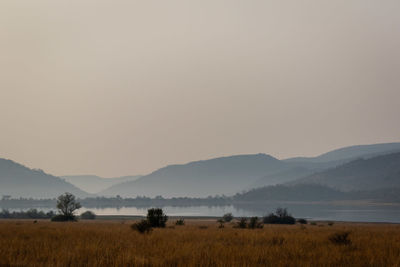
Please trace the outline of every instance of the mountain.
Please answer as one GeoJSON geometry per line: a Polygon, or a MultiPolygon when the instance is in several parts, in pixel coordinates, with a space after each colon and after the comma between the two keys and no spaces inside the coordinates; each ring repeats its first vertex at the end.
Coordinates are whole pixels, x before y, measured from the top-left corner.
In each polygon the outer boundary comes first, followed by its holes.
{"type": "Polygon", "coordinates": [[[94,194],[102,191],[112,186],[117,184],[136,180],[142,176],[127,176],[112,178],[105,178],[93,175],[74,175],[72,176],[61,176],[61,178],[70,183],[87,192],[94,194]]]}
{"type": "Polygon", "coordinates": [[[292,181],[308,176],[314,173],[322,171],[339,166],[356,159],[361,158],[367,159],[381,155],[390,154],[394,152],[400,152],[400,143],[383,143],[385,144],[362,145],[346,147],[334,150],[323,154],[319,156],[310,158],[302,157],[286,159],[284,162],[291,166],[291,168],[285,169],[275,173],[271,173],[265,176],[261,177],[253,184],[248,189],[266,186],[270,185],[286,183],[292,181]]]}
{"type": "Polygon", "coordinates": [[[32,169],[26,167],[13,161],[5,159],[0,159],[0,195],[9,195],[15,198],[17,197],[32,198],[54,198],[66,192],[70,192],[78,197],[86,197],[90,195],[69,183],[57,177],[44,173],[42,170],[32,169]]]}
{"type": "Polygon", "coordinates": [[[332,169],[330,169],[302,178],[290,183],[295,184],[318,184],[344,191],[359,190],[374,190],[382,188],[391,188],[396,187],[400,188],[400,152],[366,159],[358,159],[332,169]]]}
{"type": "Polygon", "coordinates": [[[242,155],[218,158],[208,160],[192,162],[184,165],[173,165],[165,167],[138,179],[138,180],[115,185],[101,192],[100,195],[111,196],[119,195],[124,197],[145,196],[153,197],[159,195],[166,197],[188,196],[193,197],[205,197],[210,195],[233,194],[246,188],[258,180],[259,178],[275,172],[281,171],[290,167],[290,165],[266,154],[256,154],[254,155],[242,155]]]}
{"type": "Polygon", "coordinates": [[[385,143],[381,144],[363,145],[351,146],[342,148],[331,151],[320,155],[316,157],[299,157],[291,158],[284,160],[285,162],[303,164],[302,166],[312,168],[312,167],[317,168],[320,166],[323,168],[327,168],[339,165],[346,162],[362,157],[363,158],[369,158],[377,156],[396,152],[400,152],[400,143],[385,143]]]}
{"type": "Polygon", "coordinates": [[[203,197],[211,195],[232,194],[252,188],[285,183],[300,179],[344,164],[361,157],[367,159],[376,156],[400,151],[400,143],[385,143],[387,144],[364,145],[347,147],[331,151],[313,158],[295,158],[280,160],[266,154],[246,155],[240,155],[193,162],[182,165],[172,165],[158,170],[135,181],[112,186],[100,192],[99,195],[112,196],[116,195],[133,197],[138,195],[150,197],[160,195],[166,197],[177,196],[203,197]]]}
{"type": "Polygon", "coordinates": [[[296,180],[300,178],[305,177],[315,172],[311,169],[299,166],[295,166],[293,167],[284,169],[274,173],[271,173],[256,180],[249,188],[250,189],[260,187],[264,187],[264,186],[280,184],[296,180]]]}

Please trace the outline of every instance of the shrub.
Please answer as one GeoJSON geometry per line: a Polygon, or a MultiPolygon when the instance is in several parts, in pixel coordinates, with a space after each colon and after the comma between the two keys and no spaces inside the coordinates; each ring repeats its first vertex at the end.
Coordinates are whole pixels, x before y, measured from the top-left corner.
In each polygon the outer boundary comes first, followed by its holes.
{"type": "Polygon", "coordinates": [[[252,217],[251,216],[250,221],[248,224],[248,228],[252,229],[259,228],[263,228],[263,224],[259,221],[258,217],[252,217]]]}
{"type": "Polygon", "coordinates": [[[351,241],[349,237],[350,233],[349,231],[344,231],[342,232],[338,232],[333,234],[329,236],[329,239],[333,244],[338,245],[350,245],[351,243],[351,241]]]}
{"type": "Polygon", "coordinates": [[[50,221],[56,222],[60,222],[73,221],[77,221],[76,217],[72,215],[72,216],[65,215],[61,214],[57,215],[56,215],[50,219],[52,220],[50,221]]]}
{"type": "Polygon", "coordinates": [[[223,215],[222,219],[226,222],[230,222],[232,221],[234,217],[233,217],[232,213],[227,213],[223,215]]]}
{"type": "Polygon", "coordinates": [[[219,224],[219,228],[224,228],[224,226],[225,220],[222,218],[218,219],[217,221],[219,224]]]}
{"type": "Polygon", "coordinates": [[[297,222],[301,224],[307,224],[307,220],[302,218],[300,219],[298,219],[297,222]]]}
{"type": "Polygon", "coordinates": [[[178,219],[175,224],[181,226],[185,224],[184,219],[178,219]]]}
{"type": "Polygon", "coordinates": [[[140,221],[135,223],[131,225],[131,229],[138,231],[138,232],[143,234],[146,233],[150,233],[148,232],[152,231],[152,228],[148,220],[142,220],[140,221]]]}
{"type": "Polygon", "coordinates": [[[315,222],[311,222],[310,225],[316,226],[318,224],[315,222]]]}
{"type": "Polygon", "coordinates": [[[80,215],[81,219],[90,220],[94,220],[96,218],[96,214],[94,212],[90,211],[87,211],[85,212],[80,215]]]}
{"type": "Polygon", "coordinates": [[[158,208],[153,208],[148,210],[147,219],[147,220],[151,227],[157,227],[164,228],[168,219],[168,217],[164,214],[162,209],[158,208]]]}
{"type": "Polygon", "coordinates": [[[244,217],[240,219],[237,223],[236,228],[240,228],[244,229],[242,228],[247,228],[247,218],[244,218],[244,217]]]}
{"type": "Polygon", "coordinates": [[[328,226],[333,226],[334,223],[332,222],[328,222],[328,226]]]}
{"type": "Polygon", "coordinates": [[[295,224],[296,221],[294,217],[293,217],[288,213],[286,209],[281,208],[277,208],[275,215],[274,213],[271,213],[263,218],[263,222],[267,224],[295,224]]]}

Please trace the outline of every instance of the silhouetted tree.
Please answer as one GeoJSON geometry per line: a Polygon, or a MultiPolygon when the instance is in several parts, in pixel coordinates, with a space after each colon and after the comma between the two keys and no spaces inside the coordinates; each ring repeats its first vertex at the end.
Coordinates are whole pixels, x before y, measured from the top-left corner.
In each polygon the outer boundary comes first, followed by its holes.
{"type": "Polygon", "coordinates": [[[80,203],[76,201],[76,199],[74,195],[70,193],[63,193],[65,194],[59,196],[57,200],[57,204],[56,206],[59,211],[60,214],[52,218],[52,221],[75,221],[76,219],[74,213],[77,209],[81,208],[81,204],[80,203]]]}
{"type": "Polygon", "coordinates": [[[153,209],[149,209],[147,215],[147,220],[149,223],[151,227],[160,227],[162,228],[166,226],[166,223],[169,217],[164,214],[162,209],[158,208],[151,208],[153,209]]]}

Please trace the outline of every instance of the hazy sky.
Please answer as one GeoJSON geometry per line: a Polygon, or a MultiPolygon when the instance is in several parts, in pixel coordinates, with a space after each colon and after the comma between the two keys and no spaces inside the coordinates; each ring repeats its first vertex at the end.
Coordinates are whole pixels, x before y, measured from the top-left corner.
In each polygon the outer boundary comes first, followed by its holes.
{"type": "Polygon", "coordinates": [[[311,156],[346,145],[400,141],[400,0],[275,0],[197,0],[140,1],[128,0],[0,0],[0,156],[58,175],[71,174],[94,174],[109,176],[147,173],[164,165],[233,154],[264,152],[280,158],[302,155],[311,156]]]}

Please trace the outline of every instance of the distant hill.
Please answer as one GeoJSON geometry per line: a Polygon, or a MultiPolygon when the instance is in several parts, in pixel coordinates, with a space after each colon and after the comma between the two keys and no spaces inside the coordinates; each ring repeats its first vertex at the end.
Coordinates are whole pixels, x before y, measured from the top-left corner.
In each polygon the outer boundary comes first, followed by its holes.
{"type": "Polygon", "coordinates": [[[93,194],[98,193],[112,186],[117,184],[136,180],[142,176],[127,176],[111,178],[105,178],[93,175],[74,175],[72,176],[61,176],[61,178],[70,183],[85,191],[93,194]]]}
{"type": "Polygon", "coordinates": [[[400,188],[400,152],[366,159],[358,159],[332,169],[330,169],[317,173],[311,175],[292,182],[292,184],[318,184],[345,191],[358,190],[374,190],[382,188],[388,188],[395,187],[400,188]]]}
{"type": "Polygon", "coordinates": [[[247,192],[235,195],[234,198],[235,201],[244,202],[250,202],[257,203],[255,202],[276,201],[321,201],[340,200],[347,197],[346,193],[324,186],[316,184],[299,184],[295,185],[280,185],[270,186],[259,188],[253,189],[247,192]]]}
{"type": "Polygon", "coordinates": [[[112,186],[102,191],[98,195],[112,196],[119,195],[129,197],[140,195],[149,197],[160,195],[166,197],[177,196],[202,197],[211,195],[232,194],[253,188],[290,182],[346,163],[358,158],[369,158],[394,152],[400,151],[400,143],[388,143],[386,144],[366,145],[354,146],[338,149],[313,158],[295,158],[280,160],[266,154],[242,155],[226,157],[194,162],[182,165],[172,165],[158,170],[135,181],[112,186]]]}
{"type": "Polygon", "coordinates": [[[299,157],[291,158],[284,160],[285,162],[296,163],[309,163],[309,166],[319,166],[311,163],[332,163],[325,165],[325,168],[332,164],[339,165],[339,164],[353,160],[357,158],[369,158],[377,156],[391,153],[400,152],[400,143],[384,143],[382,144],[363,145],[351,146],[342,148],[331,151],[323,154],[316,157],[299,157]]]}
{"type": "Polygon", "coordinates": [[[400,153],[400,143],[381,144],[354,146],[337,149],[313,158],[302,157],[279,160],[267,154],[239,155],[192,162],[187,164],[166,166],[148,175],[139,177],[132,176],[109,179],[91,175],[85,176],[65,176],[61,179],[38,170],[30,169],[11,161],[2,159],[0,166],[0,194],[27,197],[54,197],[64,192],[68,191],[79,196],[89,196],[85,191],[105,196],[117,196],[128,197],[143,196],[154,197],[158,195],[165,197],[204,197],[218,195],[233,195],[254,188],[287,183],[294,185],[309,183],[322,185],[341,190],[372,190],[387,187],[399,186],[398,178],[400,165],[396,158],[396,153],[400,153]]]}
{"type": "Polygon", "coordinates": [[[384,188],[367,191],[352,191],[344,192],[333,188],[318,184],[296,184],[294,185],[281,185],[269,186],[253,189],[243,193],[236,194],[233,198],[234,203],[247,203],[256,205],[263,203],[268,203],[276,201],[301,202],[341,201],[361,200],[376,203],[382,202],[391,203],[400,203],[400,187],[384,188]]]}
{"type": "Polygon", "coordinates": [[[79,197],[86,197],[90,195],[69,183],[57,177],[45,173],[41,170],[31,169],[24,166],[13,161],[5,159],[0,159],[0,195],[9,195],[13,197],[36,198],[54,198],[65,192],[69,192],[79,197]]]}
{"type": "Polygon", "coordinates": [[[249,189],[260,187],[264,187],[264,186],[280,184],[296,180],[300,178],[306,177],[314,172],[314,170],[299,166],[293,166],[295,167],[286,168],[275,173],[271,173],[258,179],[252,184],[250,185],[249,189]]]}
{"type": "Polygon", "coordinates": [[[166,197],[177,196],[204,197],[211,195],[233,194],[246,188],[255,182],[261,177],[265,176],[271,173],[278,172],[290,167],[291,166],[271,156],[264,154],[256,154],[254,155],[243,155],[219,158],[208,160],[192,162],[184,165],[172,165],[158,170],[137,180],[116,185],[100,193],[102,195],[111,196],[120,195],[133,197],[139,195],[152,197],[159,195],[166,197]]]}

